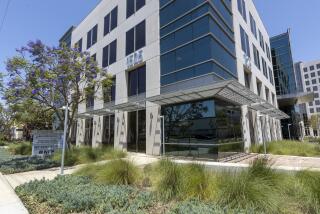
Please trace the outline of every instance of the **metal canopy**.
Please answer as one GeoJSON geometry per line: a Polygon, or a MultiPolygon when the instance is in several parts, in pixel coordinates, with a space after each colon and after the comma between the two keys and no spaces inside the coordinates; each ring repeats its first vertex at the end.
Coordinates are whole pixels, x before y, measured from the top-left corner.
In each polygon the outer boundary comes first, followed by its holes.
{"type": "Polygon", "coordinates": [[[114,114],[114,109],[113,111],[114,105],[114,103],[106,103],[108,104],[104,104],[104,108],[100,109],[91,110],[83,113],[78,114],[77,117],[77,118],[84,119],[88,119],[93,117],[94,116],[105,116],[109,115],[114,114]]]}
{"type": "Polygon", "coordinates": [[[277,96],[278,102],[280,106],[287,106],[291,105],[300,104],[311,102],[315,101],[314,100],[314,92],[297,92],[299,93],[295,93],[283,95],[279,95],[277,96]]]}
{"type": "MultiPolygon", "coordinates": [[[[248,105],[249,108],[265,113],[275,118],[280,119],[288,118],[289,116],[284,113],[272,105],[268,103],[250,90],[235,80],[227,80],[229,81],[218,82],[212,83],[208,85],[204,85],[191,88],[187,89],[173,90],[168,93],[163,93],[163,94],[148,98],[147,101],[149,101],[161,105],[175,104],[183,102],[187,102],[198,99],[203,99],[213,97],[221,98],[237,105],[248,105]]],[[[175,87],[177,89],[180,87],[175,87]]]]}
{"type": "Polygon", "coordinates": [[[125,111],[130,112],[145,109],[146,107],[146,94],[144,93],[140,94],[137,94],[139,95],[129,97],[127,102],[121,104],[115,105],[113,109],[116,110],[125,111]]]}

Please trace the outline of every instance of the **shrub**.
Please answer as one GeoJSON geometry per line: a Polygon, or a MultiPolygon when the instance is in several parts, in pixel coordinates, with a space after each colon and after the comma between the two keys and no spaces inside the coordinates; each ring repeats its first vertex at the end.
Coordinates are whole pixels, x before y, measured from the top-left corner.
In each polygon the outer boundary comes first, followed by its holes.
{"type": "Polygon", "coordinates": [[[154,202],[154,198],[152,193],[144,191],[128,186],[116,186],[100,185],[92,182],[90,178],[68,175],[70,176],[59,176],[51,181],[42,180],[38,181],[33,181],[16,188],[16,192],[24,202],[31,213],[41,213],[37,210],[40,203],[46,203],[52,210],[53,214],[55,209],[57,214],[58,213],[85,213],[146,213],[146,209],[153,206],[154,202]],[[30,198],[35,198],[37,203],[36,204],[28,203],[30,198]]]}
{"type": "Polygon", "coordinates": [[[189,165],[181,166],[182,175],[183,173],[182,180],[181,197],[182,198],[190,198],[205,199],[208,197],[209,183],[209,178],[208,173],[205,169],[205,167],[199,164],[187,164],[189,165]]]}
{"type": "Polygon", "coordinates": [[[24,157],[22,158],[17,158],[7,161],[0,163],[0,172],[4,173],[5,174],[10,174],[28,171],[38,170],[50,168],[54,167],[59,166],[59,162],[54,161],[49,159],[36,157],[24,157]]]}
{"type": "Polygon", "coordinates": [[[294,141],[285,140],[283,141],[277,141],[269,143],[267,147],[267,152],[271,154],[280,155],[288,155],[299,156],[316,157],[320,157],[320,145],[306,142],[294,141]]]}
{"type": "Polygon", "coordinates": [[[132,162],[125,160],[117,159],[119,160],[113,160],[105,164],[93,165],[89,165],[84,167],[78,171],[77,170],[76,175],[85,176],[87,176],[94,179],[95,180],[100,183],[106,184],[119,185],[132,185],[137,184],[138,180],[140,176],[140,172],[139,168],[135,166],[132,162]]]}
{"type": "Polygon", "coordinates": [[[154,181],[155,189],[159,197],[163,200],[169,200],[175,197],[178,197],[181,192],[183,175],[182,177],[182,171],[178,164],[175,163],[167,159],[164,159],[159,161],[156,165],[153,170],[152,176],[153,176],[152,180],[154,181]]]}
{"type": "MultiPolygon", "coordinates": [[[[67,150],[66,149],[65,160],[65,164],[68,166],[72,166],[78,164],[92,163],[95,162],[105,160],[115,159],[122,158],[126,157],[126,153],[121,151],[116,150],[112,148],[106,147],[90,148],[92,147],[74,147],[67,150]]],[[[58,161],[62,160],[61,159],[61,150],[60,152],[56,152],[53,157],[53,160],[58,161]]]]}
{"type": "Polygon", "coordinates": [[[29,142],[23,142],[19,143],[9,144],[9,148],[8,148],[11,154],[12,153],[14,155],[31,155],[32,153],[32,144],[29,142]]]}
{"type": "Polygon", "coordinates": [[[212,203],[206,203],[202,201],[196,200],[190,200],[178,203],[172,208],[168,214],[187,214],[185,213],[192,214],[224,214],[228,213],[229,214],[254,213],[253,210],[246,210],[246,211],[238,209],[230,210],[232,209],[223,208],[212,203]]]}
{"type": "Polygon", "coordinates": [[[276,180],[276,173],[271,170],[266,164],[263,160],[256,160],[258,161],[253,163],[248,170],[240,172],[227,172],[220,174],[217,178],[217,186],[218,196],[217,201],[223,206],[227,206],[231,208],[238,209],[252,209],[256,211],[265,212],[278,213],[281,206],[281,194],[278,188],[276,180]]]}
{"type": "MultiPolygon", "coordinates": [[[[72,166],[78,163],[79,162],[78,160],[79,150],[75,148],[71,148],[71,149],[65,151],[65,157],[64,162],[65,166],[72,166]]],[[[61,162],[61,159],[62,155],[61,151],[56,151],[58,152],[55,152],[52,158],[52,160],[57,162],[61,162]]]]}

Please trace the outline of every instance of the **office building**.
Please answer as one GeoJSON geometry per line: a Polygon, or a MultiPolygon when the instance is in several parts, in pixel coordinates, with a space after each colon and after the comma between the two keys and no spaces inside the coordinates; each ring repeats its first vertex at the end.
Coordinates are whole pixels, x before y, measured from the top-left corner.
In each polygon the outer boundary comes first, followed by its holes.
{"type": "Polygon", "coordinates": [[[274,82],[269,37],[252,0],[201,0],[197,1],[175,0],[102,0],[97,6],[72,32],[72,45],[76,45],[80,50],[90,52],[104,71],[112,75],[114,84],[111,88],[99,90],[96,95],[87,95],[86,101],[80,105],[78,112],[76,144],[92,146],[107,145],[132,152],[138,152],[154,155],[160,154],[190,156],[198,158],[223,158],[227,156],[248,151],[251,145],[282,139],[280,120],[288,116],[278,109],[274,82]]]}
{"type": "Polygon", "coordinates": [[[271,47],[272,57],[274,72],[277,96],[279,107],[282,111],[289,115],[290,117],[281,121],[282,130],[284,138],[289,139],[300,139],[304,137],[304,132],[305,126],[303,118],[303,114],[301,114],[300,105],[309,102],[313,100],[313,94],[303,91],[303,87],[301,83],[300,72],[299,70],[295,68],[293,61],[290,36],[290,29],[288,31],[282,34],[275,36],[271,38],[271,47]]]}

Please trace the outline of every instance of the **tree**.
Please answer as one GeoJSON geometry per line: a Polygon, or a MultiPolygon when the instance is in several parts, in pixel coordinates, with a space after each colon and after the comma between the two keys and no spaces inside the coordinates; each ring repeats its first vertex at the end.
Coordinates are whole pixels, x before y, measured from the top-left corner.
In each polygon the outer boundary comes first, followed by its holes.
{"type": "Polygon", "coordinates": [[[95,93],[101,86],[111,84],[110,77],[97,65],[96,61],[92,58],[88,52],[80,52],[77,47],[70,48],[63,44],[58,47],[50,47],[37,40],[38,41],[28,43],[27,46],[17,50],[17,55],[7,61],[6,66],[9,79],[8,83],[5,89],[5,98],[7,102],[12,105],[22,104],[28,100],[32,100],[39,108],[45,111],[52,111],[62,124],[64,120],[64,112],[60,109],[64,106],[68,105],[70,109],[69,114],[67,136],[69,135],[71,124],[75,120],[79,104],[83,102],[86,98],[87,93],[95,93]]]}
{"type": "Polygon", "coordinates": [[[318,114],[314,114],[311,116],[310,123],[311,127],[315,130],[318,130],[319,128],[320,123],[319,125],[320,115],[318,114]]]}
{"type": "Polygon", "coordinates": [[[9,109],[4,108],[3,105],[0,104],[0,139],[3,140],[9,140],[11,136],[10,137],[11,132],[11,128],[13,124],[14,126],[13,114],[11,110],[9,109]]]}

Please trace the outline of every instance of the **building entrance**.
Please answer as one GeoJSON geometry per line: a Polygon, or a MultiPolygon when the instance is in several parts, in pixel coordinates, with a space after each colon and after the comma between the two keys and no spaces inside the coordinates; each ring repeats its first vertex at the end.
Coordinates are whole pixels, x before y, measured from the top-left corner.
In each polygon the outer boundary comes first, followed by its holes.
{"type": "Polygon", "coordinates": [[[140,110],[142,111],[129,112],[128,117],[128,138],[127,149],[129,152],[133,152],[146,153],[146,111],[144,110],[140,110]]]}

